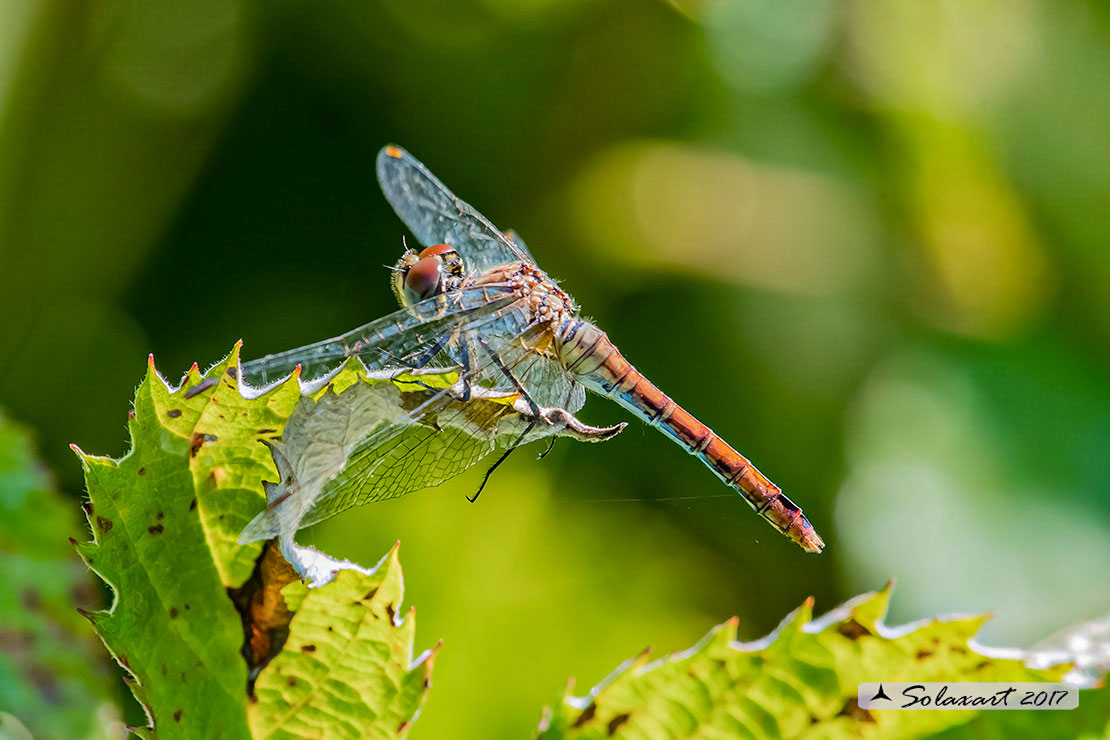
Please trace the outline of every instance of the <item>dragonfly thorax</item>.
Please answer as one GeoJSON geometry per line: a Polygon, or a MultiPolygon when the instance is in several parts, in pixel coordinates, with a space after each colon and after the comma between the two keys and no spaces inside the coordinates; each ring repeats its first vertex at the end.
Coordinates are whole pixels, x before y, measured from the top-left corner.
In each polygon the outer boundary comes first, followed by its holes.
{"type": "Polygon", "coordinates": [[[557,331],[559,326],[568,319],[577,316],[578,308],[572,298],[564,291],[543,271],[532,263],[522,262],[513,262],[490,269],[478,279],[477,284],[500,284],[507,283],[514,286],[522,305],[532,324],[541,325],[549,325],[553,331],[557,331]]]}
{"type": "Polygon", "coordinates": [[[463,261],[458,252],[448,244],[440,244],[428,247],[418,253],[410,249],[404,253],[394,268],[393,290],[400,304],[404,307],[409,307],[426,298],[447,292],[457,287],[463,276],[463,261]]]}

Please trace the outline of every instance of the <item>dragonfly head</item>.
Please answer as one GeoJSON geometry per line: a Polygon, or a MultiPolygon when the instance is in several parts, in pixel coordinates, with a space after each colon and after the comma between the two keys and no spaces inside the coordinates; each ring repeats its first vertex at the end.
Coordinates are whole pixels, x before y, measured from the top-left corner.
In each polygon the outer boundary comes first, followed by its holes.
{"type": "Polygon", "coordinates": [[[463,265],[461,257],[454,248],[445,243],[428,247],[418,253],[413,250],[407,250],[398,262],[393,275],[393,290],[401,306],[409,306],[446,290],[451,282],[456,281],[463,276],[463,265]]]}

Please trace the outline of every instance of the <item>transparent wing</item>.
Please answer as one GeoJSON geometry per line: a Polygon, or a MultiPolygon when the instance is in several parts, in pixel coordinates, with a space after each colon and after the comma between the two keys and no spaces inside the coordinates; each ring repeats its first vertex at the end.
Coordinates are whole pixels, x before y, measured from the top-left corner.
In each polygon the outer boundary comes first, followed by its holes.
{"type": "Polygon", "coordinates": [[[505,284],[488,284],[466,287],[446,295],[429,298],[334,338],[244,363],[241,368],[244,380],[254,385],[264,385],[289,375],[299,364],[302,368],[302,378],[311,379],[330,372],[349,356],[356,355],[371,369],[412,366],[416,359],[454,332],[470,329],[477,331],[496,319],[498,312],[510,306],[519,297],[516,288],[505,284]]]}
{"type": "Polygon", "coordinates": [[[425,246],[445,243],[457,248],[469,270],[480,273],[498,265],[516,261],[533,262],[529,254],[469,205],[457,197],[420,162],[400,147],[389,145],[380,150],[377,160],[377,176],[384,195],[399,217],[425,246]]]}
{"type": "Polygon", "coordinates": [[[580,410],[585,405],[586,395],[584,386],[578,382],[557,362],[549,358],[535,355],[534,359],[528,359],[513,373],[524,388],[540,406],[561,408],[573,414],[580,410]]]}
{"type": "MultiPolygon", "coordinates": [[[[417,490],[438,485],[464,471],[502,444],[509,444],[522,430],[501,428],[501,420],[514,417],[514,410],[505,404],[477,398],[464,402],[457,398],[451,389],[404,395],[424,399],[402,420],[378,431],[363,440],[350,455],[344,468],[328,483],[300,523],[298,528],[304,528],[355,506],[398,497],[417,490]]],[[[521,345],[510,357],[501,360],[514,369],[535,353],[521,345]]],[[[495,364],[491,359],[469,371],[469,375],[478,374],[495,364]]]]}
{"type": "Polygon", "coordinates": [[[504,233],[505,237],[511,241],[533,264],[535,261],[525,243],[516,231],[512,229],[510,229],[504,233]]]}
{"type": "Polygon", "coordinates": [[[531,350],[521,352],[522,348],[548,345],[550,341],[548,325],[535,323],[530,319],[531,313],[520,309],[524,301],[500,310],[481,326],[471,326],[464,329],[463,340],[466,344],[468,356],[464,357],[457,347],[451,349],[451,360],[464,367],[475,367],[475,360],[484,363],[471,375],[475,383],[494,389],[509,392],[516,390],[501,366],[507,366],[513,357],[516,364],[511,373],[530,397],[540,406],[562,408],[572,413],[581,409],[585,401],[585,390],[553,357],[531,350]],[[485,362],[491,352],[500,358],[500,363],[495,361],[485,362]]]}

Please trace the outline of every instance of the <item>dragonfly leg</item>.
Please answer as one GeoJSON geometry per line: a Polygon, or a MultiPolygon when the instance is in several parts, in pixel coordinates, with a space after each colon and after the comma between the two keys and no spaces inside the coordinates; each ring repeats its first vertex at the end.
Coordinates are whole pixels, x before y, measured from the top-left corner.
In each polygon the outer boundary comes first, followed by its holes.
{"type": "Polygon", "coordinates": [[[433,345],[424,353],[415,360],[413,367],[418,369],[427,366],[446,346],[450,338],[450,334],[445,334],[433,345]]]}
{"type": "Polygon", "coordinates": [[[475,502],[483,490],[492,474],[523,441],[536,425],[536,420],[533,420],[518,437],[499,457],[487,470],[483,479],[476,492],[471,496],[467,496],[467,500],[471,503],[475,502]]]}
{"type": "MultiPolygon", "coordinates": [[[[552,451],[557,437],[552,435],[546,448],[538,455],[537,460],[542,460],[552,451]]],[[[567,395],[567,399],[564,403],[564,407],[569,407],[574,393],[574,384],[572,383],[567,395]]]]}
{"type": "Polygon", "coordinates": [[[539,417],[541,414],[541,408],[536,402],[527,392],[511,371],[504,363],[500,356],[493,350],[485,340],[479,337],[477,340],[483,349],[505,377],[509,380],[514,389],[527,403],[533,415],[539,417]]]}
{"type": "MultiPolygon", "coordinates": [[[[459,343],[461,358],[461,371],[459,377],[461,389],[456,399],[464,403],[471,401],[471,387],[469,379],[472,369],[467,342],[463,341],[459,343]]],[[[451,335],[445,334],[426,351],[415,359],[411,367],[406,367],[398,370],[397,376],[404,374],[413,369],[424,369],[441,352],[443,351],[450,340],[451,335]]],[[[417,381],[410,381],[423,387],[427,390],[440,390],[417,381]]]]}
{"type": "Polygon", "coordinates": [[[549,442],[546,448],[537,455],[537,460],[541,460],[545,458],[553,449],[556,438],[557,437],[553,436],[549,439],[549,442]]]}
{"type": "Polygon", "coordinates": [[[462,371],[459,376],[459,380],[462,385],[461,401],[465,403],[469,401],[471,397],[471,390],[470,377],[474,370],[469,349],[469,342],[464,338],[459,344],[459,349],[462,371]]]}

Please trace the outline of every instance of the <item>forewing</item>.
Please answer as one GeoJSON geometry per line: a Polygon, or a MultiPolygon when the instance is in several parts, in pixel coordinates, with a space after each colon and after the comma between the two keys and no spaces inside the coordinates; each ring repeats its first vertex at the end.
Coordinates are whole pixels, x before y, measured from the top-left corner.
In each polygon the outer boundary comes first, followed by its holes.
{"type": "Polygon", "coordinates": [[[514,229],[510,229],[504,233],[505,237],[511,241],[528,259],[530,261],[534,263],[535,261],[525,243],[518,233],[514,229]]]}
{"type": "Polygon", "coordinates": [[[517,289],[502,283],[463,288],[451,293],[426,299],[334,338],[244,363],[241,368],[244,380],[253,385],[262,386],[289,375],[299,364],[302,379],[313,379],[333,370],[347,357],[358,356],[370,370],[388,367],[408,367],[448,335],[467,329],[478,331],[518,298],[517,289]]]}
{"type": "Polygon", "coordinates": [[[456,196],[420,162],[400,147],[389,145],[380,150],[377,160],[377,176],[384,194],[396,213],[424,246],[445,243],[455,247],[461,255],[469,271],[480,273],[498,265],[516,261],[532,261],[526,250],[522,250],[476,210],[456,196]]]}

